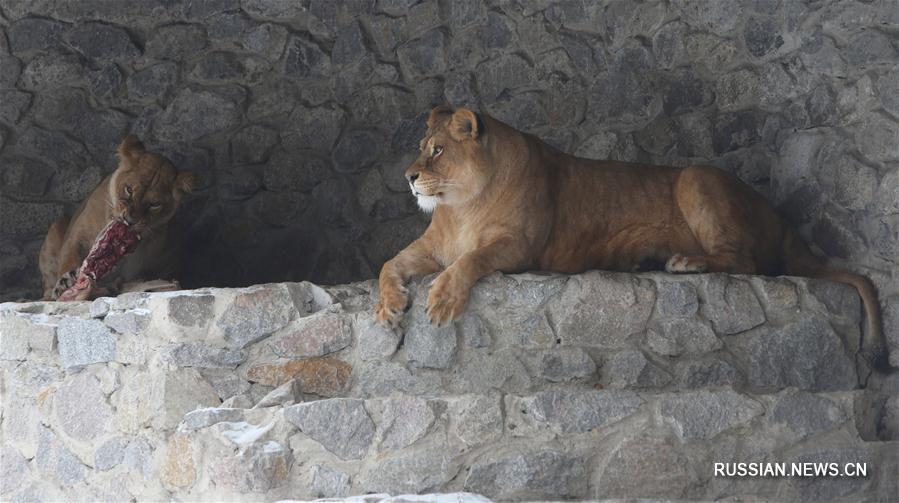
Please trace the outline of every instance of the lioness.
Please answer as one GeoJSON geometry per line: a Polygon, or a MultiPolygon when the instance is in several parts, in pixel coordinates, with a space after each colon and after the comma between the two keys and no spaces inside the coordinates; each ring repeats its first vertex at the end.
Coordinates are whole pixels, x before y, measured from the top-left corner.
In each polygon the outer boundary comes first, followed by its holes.
{"type": "Polygon", "coordinates": [[[74,283],[77,271],[101,230],[113,219],[120,218],[132,226],[142,238],[134,253],[125,256],[103,283],[108,286],[157,278],[172,278],[177,271],[178,253],[171,222],[184,194],[190,191],[196,179],[191,172],[178,172],[171,162],[159,154],[148,152],[136,136],[128,135],[118,147],[119,166],[113,173],[105,178],[79,207],[71,218],[62,217],[51,225],[40,252],[39,265],[43,281],[44,299],[53,300],[74,283]]]}
{"type": "Polygon", "coordinates": [[[850,272],[825,267],[761,196],[731,174],[709,166],[679,168],[583,159],[568,155],[489,116],[475,114],[471,110],[437,107],[429,114],[427,131],[420,144],[421,154],[404,173],[421,209],[434,213],[426,232],[383,266],[379,277],[380,297],[375,316],[385,325],[397,326],[407,305],[405,283],[411,276],[444,270],[432,283],[427,302],[427,315],[433,324],[445,324],[462,314],[472,286],[482,277],[494,271],[515,272],[531,269],[570,273],[594,269],[633,271],[648,263],[662,264],[671,273],[719,272],[769,275],[788,274],[827,278],[854,285],[862,296],[868,317],[869,349],[881,332],[877,293],[868,279],[850,272]]]}

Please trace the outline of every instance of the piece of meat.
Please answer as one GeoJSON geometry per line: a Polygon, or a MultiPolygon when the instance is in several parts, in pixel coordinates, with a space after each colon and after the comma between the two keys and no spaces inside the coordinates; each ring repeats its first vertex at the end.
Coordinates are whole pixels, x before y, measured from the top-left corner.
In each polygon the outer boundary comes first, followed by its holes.
{"type": "Polygon", "coordinates": [[[108,224],[98,235],[90,251],[82,263],[75,281],[74,285],[60,294],[57,300],[61,301],[82,300],[86,299],[95,284],[113,269],[118,262],[126,255],[135,249],[140,240],[140,235],[131,227],[122,220],[116,219],[108,224]]]}

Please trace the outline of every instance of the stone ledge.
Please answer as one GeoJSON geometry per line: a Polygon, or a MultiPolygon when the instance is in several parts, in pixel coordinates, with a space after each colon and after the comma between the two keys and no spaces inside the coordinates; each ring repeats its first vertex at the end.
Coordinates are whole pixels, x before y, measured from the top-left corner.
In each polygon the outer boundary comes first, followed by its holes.
{"type": "MultiPolygon", "coordinates": [[[[423,321],[426,278],[409,286],[413,301],[400,331],[389,331],[372,322],[371,306],[377,295],[374,281],[326,288],[304,283],[119,296],[86,303],[0,304],[0,365],[4,375],[3,447],[11,475],[0,491],[2,498],[159,499],[261,499],[466,490],[495,498],[674,497],[696,499],[745,494],[806,498],[819,486],[790,481],[712,479],[706,466],[714,457],[785,460],[822,453],[871,459],[880,470],[897,462],[882,443],[862,443],[857,427],[864,401],[854,355],[859,340],[860,302],[851,287],[816,280],[715,275],[613,274],[592,272],[578,276],[542,275],[489,276],[475,287],[467,313],[453,326],[435,329],[423,321]]],[[[885,494],[889,481],[878,475],[835,483],[843,495],[885,494]]]]}

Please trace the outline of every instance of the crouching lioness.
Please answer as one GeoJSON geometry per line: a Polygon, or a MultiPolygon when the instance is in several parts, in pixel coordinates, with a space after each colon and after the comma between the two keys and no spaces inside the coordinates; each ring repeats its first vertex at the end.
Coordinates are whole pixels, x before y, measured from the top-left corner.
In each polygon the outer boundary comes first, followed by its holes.
{"type": "Polygon", "coordinates": [[[119,167],[103,180],[79,207],[71,218],[62,217],[51,225],[39,254],[39,267],[42,275],[45,300],[54,300],[64,291],[74,284],[78,269],[87,255],[101,230],[113,219],[123,219],[142,237],[134,252],[124,257],[103,283],[106,293],[116,294],[124,283],[130,283],[133,289],[165,289],[171,282],[143,282],[158,278],[173,278],[178,271],[178,245],[174,235],[172,220],[184,194],[190,191],[195,181],[194,173],[177,171],[170,161],[161,155],[147,151],[136,136],[128,135],[118,147],[119,167]]]}
{"type": "Polygon", "coordinates": [[[568,155],[493,118],[464,109],[436,108],[430,113],[419,157],[404,173],[421,209],[434,214],[425,233],[383,266],[380,275],[380,297],[375,314],[383,324],[394,326],[400,321],[408,301],[404,284],[410,277],[442,270],[430,287],[427,310],[431,323],[445,324],[462,314],[472,286],[482,277],[494,271],[515,272],[531,269],[570,273],[594,269],[633,271],[648,263],[657,263],[672,273],[719,272],[774,275],[783,273],[828,278],[854,285],[863,299],[868,318],[869,348],[880,335],[879,309],[875,289],[866,278],[849,272],[825,267],[762,197],[735,177],[713,167],[698,166],[677,168],[583,159],[568,155]]]}

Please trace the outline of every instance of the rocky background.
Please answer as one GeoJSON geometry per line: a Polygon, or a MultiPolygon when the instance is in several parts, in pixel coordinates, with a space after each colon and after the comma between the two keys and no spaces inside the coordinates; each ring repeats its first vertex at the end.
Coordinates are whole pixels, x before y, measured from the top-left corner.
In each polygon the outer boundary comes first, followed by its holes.
{"type": "Polygon", "coordinates": [[[0,0],[0,299],[39,295],[36,256],[48,224],[73,208],[115,165],[114,146],[127,133],[133,131],[180,166],[203,174],[203,184],[179,216],[187,242],[185,284],[226,286],[303,279],[331,284],[374,276],[386,259],[416,236],[427,223],[407,192],[401,173],[415,152],[428,108],[444,102],[473,106],[578,155],[680,165],[706,161],[732,171],[767,196],[824,253],[872,277],[880,288],[889,331],[899,332],[899,15],[894,0],[852,1],[754,0],[685,1],[401,0],[82,0],[0,0]]]}

